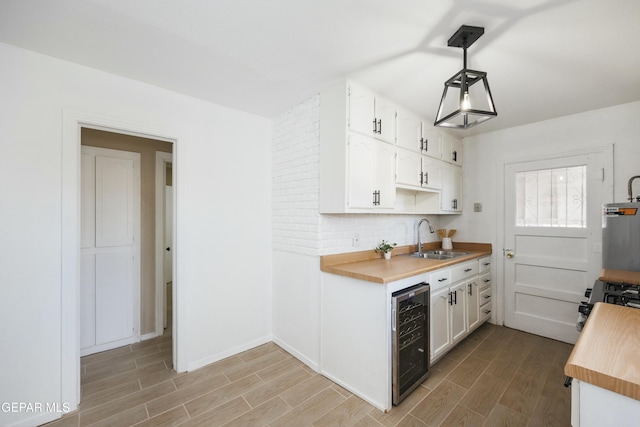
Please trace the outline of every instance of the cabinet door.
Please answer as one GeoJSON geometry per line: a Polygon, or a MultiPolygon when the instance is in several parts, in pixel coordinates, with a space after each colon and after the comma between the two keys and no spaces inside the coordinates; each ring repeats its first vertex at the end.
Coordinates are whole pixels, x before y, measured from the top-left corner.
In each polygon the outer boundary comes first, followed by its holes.
{"type": "Polygon", "coordinates": [[[438,159],[442,159],[442,148],[441,144],[442,132],[438,129],[424,122],[423,121],[422,132],[422,138],[423,142],[422,146],[423,154],[438,159]]]}
{"type": "Polygon", "coordinates": [[[478,278],[474,278],[468,281],[467,286],[468,319],[468,330],[470,331],[476,328],[480,323],[480,300],[479,295],[480,289],[479,282],[478,278]]]}
{"type": "Polygon", "coordinates": [[[396,175],[396,184],[410,186],[419,188],[421,186],[422,166],[421,168],[422,157],[419,153],[401,148],[397,148],[396,175]]]}
{"type": "Polygon", "coordinates": [[[373,208],[374,193],[373,173],[375,165],[375,141],[362,135],[354,134],[349,134],[348,151],[347,195],[348,199],[347,204],[349,208],[373,208]]]}
{"type": "Polygon", "coordinates": [[[426,156],[422,156],[421,163],[422,161],[422,187],[427,188],[433,189],[440,190],[442,185],[442,162],[439,160],[431,158],[426,156]]]}
{"type": "Polygon", "coordinates": [[[430,338],[431,360],[433,360],[445,352],[451,344],[451,324],[449,311],[450,309],[450,299],[449,288],[444,288],[432,293],[430,308],[431,312],[430,317],[430,338]]]}
{"type": "Polygon", "coordinates": [[[458,166],[446,163],[442,163],[442,181],[441,204],[441,211],[446,212],[462,212],[462,168],[458,166]]]}
{"type": "Polygon", "coordinates": [[[442,133],[442,160],[453,164],[462,165],[462,141],[454,136],[444,133],[442,133]]]}
{"type": "Polygon", "coordinates": [[[421,143],[422,133],[422,122],[419,117],[408,111],[399,109],[397,113],[397,119],[396,123],[397,127],[397,135],[396,142],[397,146],[419,153],[422,149],[421,143]]]}
{"type": "Polygon", "coordinates": [[[452,334],[451,339],[452,343],[455,343],[462,339],[466,334],[468,330],[466,317],[467,313],[467,283],[466,281],[449,288],[453,295],[453,303],[451,306],[451,332],[452,334]]]}
{"type": "Polygon", "coordinates": [[[394,104],[383,98],[375,97],[375,118],[377,121],[377,131],[374,135],[375,138],[395,144],[396,130],[396,108],[394,104]]]}
{"type": "Polygon", "coordinates": [[[396,173],[396,150],[395,146],[381,141],[376,141],[375,166],[374,172],[375,190],[379,191],[378,200],[378,204],[373,207],[380,208],[389,208],[393,209],[395,206],[395,201],[396,191],[395,187],[396,173]]]}
{"type": "Polygon", "coordinates": [[[349,131],[370,136],[374,136],[374,127],[375,107],[373,94],[366,90],[356,85],[351,84],[349,87],[349,131]]]}

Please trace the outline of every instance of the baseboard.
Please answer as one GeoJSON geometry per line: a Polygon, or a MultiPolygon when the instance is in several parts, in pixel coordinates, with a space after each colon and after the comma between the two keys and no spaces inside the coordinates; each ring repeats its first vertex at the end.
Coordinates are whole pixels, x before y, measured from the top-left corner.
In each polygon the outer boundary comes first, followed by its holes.
{"type": "Polygon", "coordinates": [[[300,361],[312,369],[316,372],[320,373],[320,367],[318,362],[315,362],[310,359],[287,344],[281,340],[274,336],[273,341],[274,343],[279,346],[300,361]]]}
{"type": "Polygon", "coordinates": [[[335,377],[329,373],[325,372],[320,372],[320,374],[354,394],[383,412],[388,412],[392,407],[386,408],[382,402],[379,402],[371,398],[367,395],[345,383],[339,379],[335,377]]]}
{"type": "Polygon", "coordinates": [[[242,345],[220,353],[195,361],[187,363],[187,371],[192,371],[240,353],[270,342],[272,341],[272,336],[266,336],[242,345]]]}
{"type": "Polygon", "coordinates": [[[145,334],[140,337],[140,341],[143,341],[155,338],[159,336],[163,335],[164,331],[163,331],[159,333],[157,332],[150,332],[152,333],[145,334]]]}

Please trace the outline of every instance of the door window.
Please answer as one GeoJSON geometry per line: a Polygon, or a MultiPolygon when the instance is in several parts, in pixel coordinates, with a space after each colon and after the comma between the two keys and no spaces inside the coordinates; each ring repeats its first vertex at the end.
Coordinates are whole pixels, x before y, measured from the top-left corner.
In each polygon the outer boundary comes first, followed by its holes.
{"type": "Polygon", "coordinates": [[[579,166],[516,172],[515,177],[516,227],[572,227],[587,228],[586,201],[586,165],[579,166]]]}

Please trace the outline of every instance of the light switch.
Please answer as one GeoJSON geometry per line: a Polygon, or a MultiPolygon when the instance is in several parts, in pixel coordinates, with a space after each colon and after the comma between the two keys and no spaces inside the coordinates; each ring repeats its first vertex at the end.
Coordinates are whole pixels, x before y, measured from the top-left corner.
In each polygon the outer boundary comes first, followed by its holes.
{"type": "Polygon", "coordinates": [[[479,202],[475,202],[474,205],[474,212],[482,212],[482,203],[479,202]]]}

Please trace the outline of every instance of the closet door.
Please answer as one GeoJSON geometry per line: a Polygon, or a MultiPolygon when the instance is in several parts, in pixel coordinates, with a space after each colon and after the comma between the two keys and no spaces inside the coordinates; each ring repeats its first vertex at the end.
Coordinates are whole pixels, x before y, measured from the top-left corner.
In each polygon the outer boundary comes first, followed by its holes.
{"type": "Polygon", "coordinates": [[[110,150],[82,146],[82,184],[81,281],[81,356],[113,348],[137,341],[139,337],[139,237],[140,209],[140,161],[138,153],[110,150]]]}

